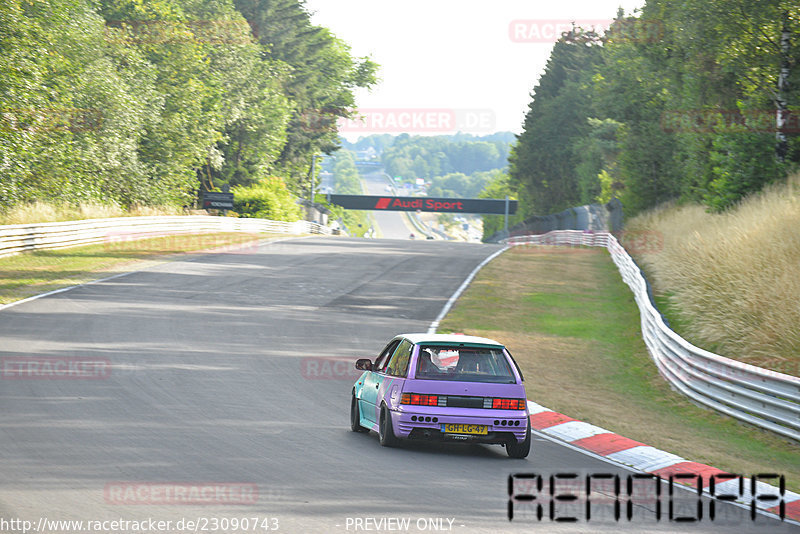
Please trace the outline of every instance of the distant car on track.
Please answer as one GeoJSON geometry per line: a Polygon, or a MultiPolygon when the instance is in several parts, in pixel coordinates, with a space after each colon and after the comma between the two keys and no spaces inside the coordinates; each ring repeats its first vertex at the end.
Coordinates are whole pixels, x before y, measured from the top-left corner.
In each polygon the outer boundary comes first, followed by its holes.
{"type": "Polygon", "coordinates": [[[377,431],[382,446],[395,446],[403,439],[489,443],[503,445],[511,458],[526,458],[532,444],[525,388],[521,371],[509,352],[501,343],[485,338],[460,335],[426,334],[401,334],[392,339],[375,360],[358,359],[355,368],[365,371],[353,386],[351,402],[351,429],[355,432],[377,431]]]}

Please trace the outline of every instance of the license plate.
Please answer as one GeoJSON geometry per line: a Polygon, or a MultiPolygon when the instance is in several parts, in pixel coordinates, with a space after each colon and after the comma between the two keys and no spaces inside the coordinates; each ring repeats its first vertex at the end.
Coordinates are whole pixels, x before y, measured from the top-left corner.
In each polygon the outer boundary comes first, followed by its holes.
{"type": "Polygon", "coordinates": [[[485,435],[489,433],[486,425],[457,424],[442,424],[442,432],[449,433],[480,435],[485,435]]]}

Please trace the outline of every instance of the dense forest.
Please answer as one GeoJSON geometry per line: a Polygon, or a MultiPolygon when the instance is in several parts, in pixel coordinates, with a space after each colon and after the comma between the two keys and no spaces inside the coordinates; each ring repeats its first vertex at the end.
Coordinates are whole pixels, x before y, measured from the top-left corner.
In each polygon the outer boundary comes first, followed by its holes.
{"type": "Polygon", "coordinates": [[[191,206],[198,189],[217,189],[223,185],[264,187],[279,194],[286,187],[297,196],[307,191],[312,154],[329,153],[338,147],[337,119],[350,116],[355,106],[354,89],[374,85],[377,65],[367,58],[352,58],[348,45],[322,27],[314,26],[300,0],[3,0],[0,9],[0,210],[39,200],[57,203],[112,203],[124,207],[143,205],[191,206]]]}
{"type": "Polygon", "coordinates": [[[648,0],[637,17],[624,17],[621,11],[606,35],[575,27],[555,44],[545,70],[534,89],[523,128],[509,158],[509,191],[519,195],[524,213],[540,215],[615,196],[621,199],[629,215],[668,200],[679,199],[698,201],[719,212],[767,184],[782,180],[800,164],[800,131],[797,114],[800,109],[800,4],[784,0],[648,0]]]}
{"type": "Polygon", "coordinates": [[[635,18],[621,13],[605,35],[575,27],[557,42],[533,93],[522,131],[511,149],[512,134],[435,136],[373,135],[349,144],[338,137],[337,120],[355,115],[354,90],[375,85],[377,65],[368,58],[358,58],[326,28],[313,25],[301,0],[6,0],[0,4],[0,212],[37,200],[66,204],[97,203],[121,206],[192,206],[198,190],[234,186],[242,194],[250,186],[284,200],[308,194],[311,155],[333,153],[340,144],[354,152],[374,148],[389,175],[429,181],[441,196],[511,195],[521,201],[521,215],[553,213],[566,207],[620,197],[629,215],[674,198],[701,201],[713,210],[725,210],[747,194],[782,179],[800,165],[800,45],[800,6],[788,0],[648,0],[635,18]],[[498,173],[508,165],[508,178],[498,173]]]}
{"type": "Polygon", "coordinates": [[[411,136],[404,134],[397,137],[392,145],[386,148],[382,153],[381,160],[388,174],[414,180],[418,178],[427,179],[452,173],[462,173],[467,175],[506,167],[513,134],[506,132],[478,138],[465,134],[458,136],[411,136]]]}
{"type": "Polygon", "coordinates": [[[430,185],[427,190],[429,196],[436,197],[463,198],[478,198],[493,181],[503,176],[503,170],[499,169],[489,171],[481,171],[468,175],[458,172],[432,178],[430,181],[430,185]]]}

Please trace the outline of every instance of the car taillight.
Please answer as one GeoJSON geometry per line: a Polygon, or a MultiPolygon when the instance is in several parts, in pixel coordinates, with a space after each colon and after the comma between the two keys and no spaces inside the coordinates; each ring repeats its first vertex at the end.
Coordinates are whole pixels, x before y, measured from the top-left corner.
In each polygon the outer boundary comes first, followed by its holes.
{"type": "Polygon", "coordinates": [[[493,398],[492,401],[492,408],[495,409],[520,410],[524,410],[526,407],[526,399],[511,399],[493,398]]]}
{"type": "Polygon", "coordinates": [[[401,404],[413,405],[436,406],[438,405],[438,395],[429,395],[408,393],[404,393],[401,398],[401,404]]]}

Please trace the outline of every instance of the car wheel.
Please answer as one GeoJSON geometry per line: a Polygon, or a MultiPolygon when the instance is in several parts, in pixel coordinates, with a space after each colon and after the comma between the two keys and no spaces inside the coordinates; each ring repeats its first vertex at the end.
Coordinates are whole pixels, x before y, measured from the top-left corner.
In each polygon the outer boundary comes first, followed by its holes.
{"type": "Polygon", "coordinates": [[[385,447],[395,447],[399,442],[393,431],[391,417],[389,411],[385,405],[381,407],[379,430],[379,440],[381,445],[385,447]]]}
{"type": "Polygon", "coordinates": [[[369,430],[360,425],[360,414],[358,406],[358,402],[355,396],[356,395],[352,395],[351,402],[350,418],[351,426],[351,431],[356,432],[365,433],[369,431],[369,430]]]}
{"type": "Polygon", "coordinates": [[[507,455],[512,458],[526,458],[529,454],[531,446],[531,434],[530,425],[528,425],[524,441],[520,443],[513,441],[509,441],[506,445],[507,455]]]}

